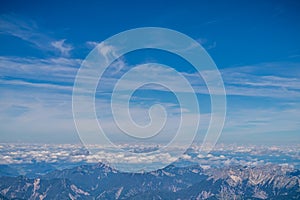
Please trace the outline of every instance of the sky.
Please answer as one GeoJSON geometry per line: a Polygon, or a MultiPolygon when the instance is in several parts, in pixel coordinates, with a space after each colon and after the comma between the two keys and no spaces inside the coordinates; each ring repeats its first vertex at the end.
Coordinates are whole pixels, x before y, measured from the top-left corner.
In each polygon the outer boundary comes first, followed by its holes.
{"type": "MultiPolygon", "coordinates": [[[[300,3],[296,1],[282,1],[277,1],[119,1],[39,1],[1,1],[0,16],[0,142],[80,143],[80,139],[74,124],[72,110],[72,91],[76,75],[83,61],[99,43],[116,34],[131,29],[145,27],[159,27],[171,29],[182,33],[192,38],[204,47],[220,71],[225,86],[227,103],[225,126],[219,139],[219,143],[292,144],[300,142],[300,20],[300,3]]],[[[190,64],[183,59],[171,53],[159,50],[145,49],[128,53],[116,60],[104,74],[97,87],[95,104],[97,115],[101,124],[111,140],[115,142],[128,142],[129,138],[121,134],[114,124],[110,109],[110,99],[113,86],[124,73],[135,66],[155,62],[170,66],[185,76],[195,89],[200,109],[200,124],[196,140],[202,141],[211,115],[210,95],[201,77],[190,64]]],[[[178,126],[178,101],[172,92],[160,86],[148,85],[135,91],[130,101],[131,113],[137,124],[144,125],[149,123],[148,108],[157,102],[165,107],[169,117],[163,136],[154,138],[152,142],[169,140],[178,126]]],[[[149,73],[156,73],[157,78],[176,85],[176,80],[171,77],[161,68],[148,66],[149,73]]],[[[190,115],[190,121],[194,121],[194,116],[190,115]]]]}

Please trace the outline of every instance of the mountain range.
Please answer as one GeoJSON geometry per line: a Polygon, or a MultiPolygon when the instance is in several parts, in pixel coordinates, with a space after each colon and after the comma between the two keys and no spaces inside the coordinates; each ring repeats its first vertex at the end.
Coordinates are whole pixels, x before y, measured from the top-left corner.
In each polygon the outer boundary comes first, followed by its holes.
{"type": "Polygon", "coordinates": [[[2,176],[0,179],[0,199],[25,199],[36,200],[57,199],[61,200],[68,199],[130,199],[134,200],[149,199],[207,199],[211,200],[218,199],[300,199],[300,171],[283,166],[269,164],[258,166],[230,166],[219,168],[204,168],[199,165],[180,167],[174,165],[170,165],[162,169],[150,172],[132,173],[121,172],[103,163],[77,166],[69,169],[57,170],[51,172],[34,178],[30,178],[23,176],[2,176]]]}

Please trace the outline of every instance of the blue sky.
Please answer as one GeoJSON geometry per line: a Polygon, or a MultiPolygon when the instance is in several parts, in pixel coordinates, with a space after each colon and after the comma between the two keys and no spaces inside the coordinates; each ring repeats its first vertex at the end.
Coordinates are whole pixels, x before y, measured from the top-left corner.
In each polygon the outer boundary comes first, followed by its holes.
{"type": "MultiPolygon", "coordinates": [[[[300,67],[300,13],[300,4],[296,1],[193,1],[189,2],[155,1],[129,1],[115,2],[111,1],[67,2],[58,2],[2,1],[0,9],[0,142],[32,142],[75,143],[79,142],[72,116],[72,89],[77,71],[82,61],[94,47],[98,43],[117,33],[133,28],[146,27],[164,27],[184,33],[200,43],[208,52],[220,70],[224,82],[227,95],[227,116],[224,129],[219,142],[238,143],[288,144],[300,142],[300,67]]],[[[184,74],[195,86],[203,84],[200,77],[196,76],[192,67],[182,59],[169,53],[156,50],[145,50],[130,53],[115,62],[111,72],[107,72],[98,89],[97,104],[97,114],[106,129],[112,131],[112,140],[116,141],[127,140],[111,127],[111,120],[107,107],[108,97],[115,79],[119,75],[112,72],[120,66],[132,66],[149,62],[156,62],[168,65],[184,74]]],[[[161,89],[151,90],[140,89],[135,94],[136,100],[132,100],[133,116],[143,124],[148,120],[145,110],[154,102],[163,102],[172,114],[176,115],[177,111],[176,100],[172,94],[161,89]]],[[[210,115],[210,101],[205,86],[197,92],[204,126],[199,129],[205,129],[205,124],[210,115]]],[[[166,131],[172,132],[172,125],[177,123],[171,119],[170,126],[166,131]]],[[[199,140],[204,135],[199,131],[199,140]]]]}

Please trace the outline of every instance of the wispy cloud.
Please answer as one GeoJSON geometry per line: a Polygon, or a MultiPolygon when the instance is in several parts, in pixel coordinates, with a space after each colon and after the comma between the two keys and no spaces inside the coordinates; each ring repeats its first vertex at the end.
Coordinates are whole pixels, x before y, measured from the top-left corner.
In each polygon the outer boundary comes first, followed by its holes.
{"type": "Polygon", "coordinates": [[[2,15],[0,18],[0,29],[2,34],[6,34],[14,36],[22,39],[31,43],[40,48],[45,48],[45,47],[42,41],[49,40],[49,38],[45,35],[38,32],[38,28],[37,24],[33,21],[28,19],[26,21],[22,19],[15,15],[2,15]],[[40,42],[36,41],[38,40],[42,40],[40,42]]]}
{"type": "Polygon", "coordinates": [[[7,82],[9,85],[9,81],[16,80],[22,80],[26,82],[37,83],[44,83],[60,85],[73,85],[73,81],[75,77],[77,70],[80,66],[81,60],[79,59],[63,58],[50,58],[46,59],[34,58],[7,57],[0,57],[0,78],[3,82],[7,82]]]}
{"type": "MultiPolygon", "coordinates": [[[[262,64],[251,66],[245,66],[220,70],[225,85],[226,95],[235,96],[266,97],[284,99],[294,99],[300,96],[300,76],[299,65],[295,63],[291,64],[278,63],[274,63],[274,65],[266,64],[262,64]],[[293,73],[286,74],[284,69],[289,68],[293,73]],[[265,71],[272,71],[266,74],[265,71]],[[273,67],[273,71],[269,69],[273,67]]],[[[148,69],[152,72],[148,74],[142,74],[137,78],[126,81],[123,86],[125,88],[140,81],[149,78],[149,74],[151,74],[156,77],[156,80],[162,80],[167,85],[171,85],[177,89],[172,92],[187,92],[180,82],[178,82],[177,78],[165,72],[165,68],[160,67],[150,64],[148,69]]],[[[218,88],[213,88],[209,91],[206,85],[205,80],[215,79],[214,78],[215,71],[202,71],[201,74],[197,73],[178,72],[182,75],[189,81],[194,88],[195,92],[201,94],[219,94],[218,88]]],[[[149,85],[143,89],[164,91],[168,91],[166,88],[155,85],[149,85]]],[[[107,81],[106,83],[115,84],[116,76],[105,77],[107,81]]],[[[126,63],[121,63],[123,69],[127,69],[131,67],[126,65],[126,63]]],[[[112,87],[108,84],[107,87],[112,87]]],[[[111,73],[112,76],[115,73],[111,73]]]]}
{"type": "MultiPolygon", "coordinates": [[[[30,137],[39,135],[42,129],[46,137],[57,132],[53,138],[59,138],[62,131],[66,132],[72,138],[76,137],[72,116],[71,100],[72,88],[76,74],[82,60],[62,57],[45,59],[35,58],[5,57],[0,58],[0,85],[1,92],[0,97],[1,101],[0,117],[3,124],[0,130],[4,133],[17,133],[14,137],[6,135],[6,138],[18,138],[23,131],[27,131],[30,137]]],[[[227,95],[231,96],[258,97],[266,97],[289,100],[294,100],[300,96],[299,63],[265,63],[251,66],[244,66],[220,70],[225,84],[227,95]],[[294,72],[291,74],[287,69],[294,72]]],[[[298,131],[300,125],[294,121],[299,117],[297,104],[291,106],[287,109],[278,109],[280,110],[255,108],[243,111],[242,105],[237,106],[236,110],[230,110],[225,130],[237,135],[242,131],[249,133],[255,132],[286,131],[298,131]]],[[[149,64],[147,68],[147,73],[139,72],[139,76],[127,79],[120,87],[125,90],[140,82],[147,80],[152,76],[157,80],[163,80],[165,85],[170,85],[174,88],[173,92],[187,92],[187,90],[167,68],[160,67],[149,64]]],[[[114,122],[110,110],[109,95],[96,100],[96,110],[101,111],[99,118],[104,130],[111,133],[111,137],[118,141],[126,140],[114,122]]],[[[105,91],[112,91],[113,87],[126,71],[135,66],[131,66],[121,59],[112,65],[100,83],[105,83],[99,87],[105,91]]],[[[173,126],[178,123],[178,106],[171,105],[169,101],[162,103],[170,114],[168,124],[164,130],[167,134],[157,139],[162,141],[171,138],[177,127],[173,126]]],[[[136,96],[130,111],[136,123],[145,125],[149,123],[149,103],[142,106],[138,104],[141,100],[136,96]]],[[[210,94],[202,77],[197,73],[178,72],[190,82],[197,94],[210,94]]],[[[47,39],[52,47],[59,51],[62,55],[67,56],[72,48],[62,40],[55,40],[47,39]]],[[[106,58],[115,57],[113,46],[100,46],[99,52],[106,58]]],[[[201,131],[209,124],[210,113],[201,115],[201,131]]],[[[143,90],[154,90],[162,92],[169,92],[166,88],[155,85],[147,85],[143,90]]],[[[212,71],[203,71],[203,76],[213,78],[212,71]]],[[[190,122],[194,121],[196,117],[195,113],[191,113],[188,117],[190,122]]],[[[154,94],[152,102],[161,102],[154,94]]],[[[22,38],[28,41],[32,38],[27,36],[22,38]]],[[[23,32],[16,37],[27,35],[23,32]]],[[[188,111],[188,106],[180,109],[188,111]]],[[[35,39],[30,43],[35,44],[35,39]]],[[[213,92],[218,95],[218,90],[213,92]]],[[[87,81],[95,81],[88,78],[87,81]]],[[[96,45],[96,42],[89,45],[96,45]]]]}
{"type": "Polygon", "coordinates": [[[50,58],[46,59],[34,58],[6,57],[0,57],[0,118],[2,125],[0,128],[2,134],[1,141],[28,141],[32,140],[39,141],[51,137],[55,141],[64,141],[69,142],[76,141],[77,137],[72,117],[71,98],[73,82],[78,68],[82,60],[67,58],[50,58]],[[57,133],[64,133],[62,136],[57,133]]]}
{"type": "Polygon", "coordinates": [[[205,38],[200,38],[196,40],[198,42],[206,49],[208,50],[213,49],[217,47],[217,42],[215,41],[211,41],[205,38]]]}
{"type": "Polygon", "coordinates": [[[259,96],[278,98],[287,98],[292,99],[300,97],[300,71],[299,69],[300,63],[264,63],[256,65],[250,66],[245,66],[221,70],[222,76],[226,85],[226,90],[228,95],[255,96],[261,97],[259,96]]]}
{"type": "MultiPolygon", "coordinates": [[[[245,66],[235,67],[224,69],[220,69],[221,74],[224,82],[226,91],[226,95],[233,96],[260,97],[266,97],[282,99],[294,99],[300,97],[300,76],[299,63],[264,63],[251,66],[245,66]]],[[[201,74],[197,73],[190,74],[185,72],[183,73],[196,89],[196,92],[202,94],[218,94],[217,90],[208,91],[205,87],[205,83],[202,77],[213,78],[214,71],[202,71],[201,74]]]]}
{"type": "Polygon", "coordinates": [[[64,39],[58,40],[45,34],[37,24],[35,21],[22,17],[12,14],[6,14],[0,16],[0,33],[10,35],[21,39],[30,43],[35,47],[39,49],[44,51],[57,52],[61,53],[62,56],[68,56],[70,51],[74,48],[70,44],[66,44],[64,39]]]}
{"type": "Polygon", "coordinates": [[[281,144],[290,143],[290,142],[299,143],[299,137],[300,123],[296,120],[300,118],[299,108],[300,104],[291,108],[272,107],[272,108],[237,108],[233,108],[228,110],[228,115],[223,132],[221,139],[221,141],[230,142],[238,140],[243,143],[247,142],[251,143],[255,143],[266,142],[273,143],[273,142],[281,144]]]}
{"type": "Polygon", "coordinates": [[[65,86],[58,84],[40,83],[33,83],[28,81],[20,80],[0,80],[0,83],[3,85],[8,85],[12,86],[13,85],[25,87],[29,87],[33,88],[33,87],[37,88],[46,89],[52,89],[57,91],[58,90],[62,90],[71,92],[72,90],[72,86],[65,86]]]}
{"type": "MultiPolygon", "coordinates": [[[[231,96],[262,97],[267,97],[281,99],[294,99],[300,96],[300,76],[299,63],[268,63],[262,63],[246,66],[233,67],[224,69],[219,69],[225,84],[226,94],[231,96]],[[294,73],[290,73],[291,70],[294,73]]],[[[187,92],[181,83],[179,83],[176,77],[169,74],[171,73],[165,73],[165,69],[161,67],[154,67],[153,64],[148,64],[149,74],[140,73],[136,78],[132,78],[122,83],[123,88],[127,88],[143,80],[147,80],[150,75],[156,77],[156,80],[161,80],[168,85],[172,85],[176,90],[172,92],[187,92]]],[[[177,72],[184,76],[191,84],[194,88],[195,92],[201,94],[221,94],[222,91],[218,91],[218,87],[214,88],[207,88],[205,81],[215,80],[216,78],[217,71],[201,71],[201,74],[197,73],[177,72]]],[[[105,77],[106,86],[111,88],[111,84],[115,84],[117,79],[121,77],[119,73],[123,73],[127,70],[135,66],[128,66],[124,61],[119,63],[115,69],[111,68],[111,72],[109,77],[105,77]]],[[[116,57],[114,47],[108,46],[103,44],[99,46],[99,54],[103,55],[105,59],[109,56],[116,57]]],[[[167,89],[163,87],[157,87],[157,85],[151,85],[144,88],[151,90],[167,91],[167,89]]],[[[199,39],[198,41],[202,44],[207,44],[209,43],[207,39],[199,39]]],[[[96,45],[95,41],[88,44],[96,45]]],[[[209,44],[214,46],[214,44],[209,44]]]]}

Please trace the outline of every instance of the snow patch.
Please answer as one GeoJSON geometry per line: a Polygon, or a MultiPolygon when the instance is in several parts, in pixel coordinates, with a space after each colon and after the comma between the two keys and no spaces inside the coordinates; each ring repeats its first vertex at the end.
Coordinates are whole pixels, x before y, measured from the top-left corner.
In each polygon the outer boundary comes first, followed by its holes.
{"type": "Polygon", "coordinates": [[[45,195],[39,195],[39,198],[40,200],[44,200],[46,198],[47,194],[43,194],[45,195]]]}
{"type": "Polygon", "coordinates": [[[33,184],[34,186],[34,192],[33,190],[34,194],[40,187],[39,183],[40,185],[40,179],[38,178],[36,179],[35,179],[33,184]]]}
{"type": "Polygon", "coordinates": [[[69,193],[69,196],[71,200],[76,200],[76,197],[69,193]]]}
{"type": "Polygon", "coordinates": [[[1,193],[1,194],[6,195],[6,193],[10,190],[11,186],[7,188],[2,190],[1,193]]]}
{"type": "Polygon", "coordinates": [[[82,194],[88,196],[86,195],[91,195],[89,193],[82,190],[78,188],[77,187],[76,185],[72,184],[71,186],[71,190],[77,194],[82,194]]]}
{"type": "Polygon", "coordinates": [[[242,180],[239,176],[231,175],[230,176],[230,177],[233,181],[237,183],[242,181],[242,180]]]}
{"type": "Polygon", "coordinates": [[[119,198],[122,192],[124,187],[120,187],[122,188],[118,188],[120,189],[116,192],[115,197],[116,199],[120,199],[119,198]]]}

